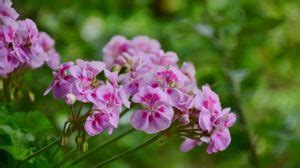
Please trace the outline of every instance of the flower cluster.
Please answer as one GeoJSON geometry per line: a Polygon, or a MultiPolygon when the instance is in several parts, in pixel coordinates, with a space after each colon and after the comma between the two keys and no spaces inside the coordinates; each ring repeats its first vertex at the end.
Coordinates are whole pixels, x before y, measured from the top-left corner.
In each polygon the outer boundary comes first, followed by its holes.
{"type": "Polygon", "coordinates": [[[6,78],[8,74],[20,68],[29,67],[33,69],[37,68],[41,66],[45,63],[54,70],[59,65],[60,59],[58,54],[54,48],[54,40],[45,33],[43,32],[39,32],[36,25],[33,21],[29,19],[21,20],[17,20],[19,14],[12,8],[12,4],[10,1],[0,0],[0,77],[6,78]]]}
{"type": "Polygon", "coordinates": [[[187,151],[198,145],[204,143],[208,143],[208,153],[214,153],[226,149],[231,141],[229,129],[234,123],[236,119],[235,113],[231,113],[229,108],[222,109],[218,96],[206,85],[199,89],[196,82],[194,64],[185,61],[180,67],[178,64],[178,57],[176,53],[170,51],[166,52],[162,50],[159,42],[146,36],[138,36],[130,40],[122,36],[114,36],[103,49],[103,58],[104,62],[96,61],[87,62],[82,60],[77,60],[76,64],[69,62],[60,65],[54,75],[54,81],[46,91],[46,95],[51,89],[55,98],[64,98],[67,104],[71,105],[76,101],[93,105],[84,119],[85,122],[83,126],[86,132],[91,136],[99,134],[106,130],[111,134],[113,129],[117,128],[119,119],[123,106],[133,111],[131,118],[131,123],[134,128],[149,134],[169,132],[170,134],[174,133],[179,135],[185,139],[181,147],[181,151],[187,151]]]}

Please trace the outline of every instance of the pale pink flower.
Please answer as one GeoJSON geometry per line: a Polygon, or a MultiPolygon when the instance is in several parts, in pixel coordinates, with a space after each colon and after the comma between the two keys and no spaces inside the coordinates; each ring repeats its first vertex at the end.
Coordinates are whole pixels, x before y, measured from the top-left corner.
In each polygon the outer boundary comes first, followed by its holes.
{"type": "Polygon", "coordinates": [[[199,110],[203,107],[209,110],[213,108],[217,109],[221,109],[221,104],[220,104],[218,95],[214,92],[212,91],[208,85],[204,85],[203,87],[202,85],[202,91],[197,93],[194,99],[193,104],[194,102],[194,107],[199,110]]]}
{"type": "Polygon", "coordinates": [[[72,62],[67,62],[62,64],[58,67],[58,68],[57,72],[53,72],[54,77],[54,81],[52,83],[46,90],[44,94],[44,95],[48,94],[52,89],[54,98],[64,98],[66,94],[70,93],[71,91],[71,87],[73,80],[74,82],[74,77],[71,75],[70,70],[70,68],[75,64],[72,62]]]}
{"type": "Polygon", "coordinates": [[[160,47],[160,43],[157,40],[153,39],[148,38],[150,37],[144,36],[135,36],[131,41],[132,49],[133,47],[134,51],[133,54],[146,53],[153,53],[159,50],[161,46],[160,47]]]}
{"type": "Polygon", "coordinates": [[[94,89],[94,87],[92,83],[94,79],[100,72],[104,70],[105,66],[103,62],[97,61],[91,61],[91,62],[80,60],[82,59],[77,59],[76,61],[76,65],[75,65],[70,68],[70,72],[71,74],[74,78],[75,79],[72,85],[72,92],[76,97],[79,100],[83,102],[87,102],[87,95],[90,91],[94,89]]]}
{"type": "Polygon", "coordinates": [[[131,103],[130,103],[128,99],[129,99],[129,97],[125,92],[123,85],[119,85],[118,82],[118,73],[116,72],[110,72],[110,71],[105,69],[104,72],[105,76],[108,80],[109,83],[115,88],[116,96],[121,100],[125,107],[129,108],[131,103]]]}
{"type": "Polygon", "coordinates": [[[87,117],[84,127],[86,132],[91,136],[94,136],[101,133],[108,127],[109,123],[109,118],[108,114],[107,114],[103,112],[97,112],[87,117]]]}
{"type": "Polygon", "coordinates": [[[217,153],[217,152],[225,150],[229,145],[231,141],[231,138],[229,130],[227,127],[223,127],[212,133],[208,147],[207,151],[209,154],[213,153],[217,153]]]}
{"type": "Polygon", "coordinates": [[[127,52],[129,47],[130,43],[124,36],[115,36],[106,44],[108,45],[104,46],[103,51],[104,57],[103,55],[103,60],[106,65],[107,68],[111,68],[115,61],[117,57],[121,56],[123,53],[127,52]]]}
{"type": "Polygon", "coordinates": [[[121,112],[122,106],[122,101],[120,97],[118,95],[115,88],[110,84],[105,84],[103,85],[102,85],[92,91],[88,93],[87,98],[87,100],[91,102],[101,109],[105,109],[110,107],[114,107],[119,112],[121,112]]]}
{"type": "Polygon", "coordinates": [[[145,131],[146,133],[151,134],[156,133],[162,131],[166,129],[170,126],[172,119],[174,115],[174,112],[170,105],[170,102],[168,96],[162,90],[158,88],[153,88],[148,86],[144,86],[146,87],[141,88],[139,92],[133,96],[132,101],[136,103],[140,103],[144,108],[145,109],[139,109],[132,114],[131,121],[133,127],[139,130],[145,131]]]}
{"type": "Polygon", "coordinates": [[[101,107],[94,106],[93,109],[93,114],[90,115],[87,119],[85,125],[85,129],[90,136],[93,136],[101,133],[106,129],[108,129],[108,133],[111,134],[112,134],[113,130],[118,127],[119,117],[119,112],[117,108],[113,107],[108,107],[104,109],[101,107]]]}
{"type": "Polygon", "coordinates": [[[4,20],[7,19],[11,19],[15,20],[17,19],[19,15],[11,6],[12,6],[12,2],[5,0],[0,0],[0,19],[4,20]]]}
{"type": "Polygon", "coordinates": [[[189,62],[184,62],[181,67],[181,71],[193,81],[197,80],[195,78],[196,71],[193,63],[189,62]]]}

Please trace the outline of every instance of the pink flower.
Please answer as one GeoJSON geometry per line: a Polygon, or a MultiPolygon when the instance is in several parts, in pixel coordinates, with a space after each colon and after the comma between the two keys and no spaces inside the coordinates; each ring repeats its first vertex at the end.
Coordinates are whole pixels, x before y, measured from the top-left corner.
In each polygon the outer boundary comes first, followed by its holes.
{"type": "Polygon", "coordinates": [[[0,19],[4,20],[5,19],[11,19],[15,20],[17,19],[19,15],[11,6],[12,6],[12,2],[4,0],[0,0],[0,19]]]}
{"type": "Polygon", "coordinates": [[[147,64],[142,61],[142,59],[138,59],[131,68],[131,69],[132,70],[127,73],[119,75],[119,79],[124,87],[124,89],[125,93],[129,96],[131,96],[138,92],[140,88],[147,84],[148,80],[148,77],[151,73],[151,67],[147,64]]]}
{"type": "Polygon", "coordinates": [[[86,95],[87,97],[88,92],[89,92],[94,89],[95,86],[91,85],[94,79],[100,72],[104,70],[105,66],[103,62],[97,61],[93,61],[89,62],[78,59],[76,61],[76,65],[75,65],[70,68],[70,72],[71,74],[74,78],[75,79],[73,84],[72,85],[72,92],[76,97],[79,100],[83,102],[87,102],[88,101],[86,95]]]}
{"type": "MultiPolygon", "coordinates": [[[[180,113],[178,117],[179,117],[179,121],[184,125],[189,123],[190,121],[189,119],[190,115],[190,111],[192,107],[192,103],[193,97],[185,93],[181,92],[180,93],[179,99],[175,102],[176,104],[174,105],[175,107],[180,113]]],[[[173,103],[174,102],[174,98],[173,97],[172,101],[173,99],[173,103]]]]}
{"type": "Polygon", "coordinates": [[[145,56],[150,64],[150,62],[155,65],[168,66],[173,65],[171,66],[176,66],[176,65],[178,61],[178,57],[176,53],[171,51],[165,52],[164,51],[160,49],[161,50],[157,50],[156,52],[145,55],[144,58],[145,56]]]}
{"type": "Polygon", "coordinates": [[[54,81],[52,83],[46,90],[44,94],[44,95],[48,94],[52,89],[54,98],[64,98],[66,94],[67,94],[71,92],[71,85],[74,80],[74,78],[70,73],[70,68],[75,64],[72,62],[67,62],[62,64],[58,67],[58,68],[57,72],[53,72],[54,77],[54,81]]]}
{"type": "Polygon", "coordinates": [[[49,51],[48,52],[48,60],[46,62],[49,67],[54,70],[56,70],[58,67],[60,63],[60,56],[55,50],[51,50],[49,51]]]}
{"type": "Polygon", "coordinates": [[[97,112],[99,113],[95,113],[87,117],[84,128],[85,128],[86,132],[91,136],[94,136],[103,132],[108,126],[108,124],[109,118],[107,114],[102,112],[97,112]]]}
{"type": "Polygon", "coordinates": [[[17,32],[20,37],[20,39],[25,46],[30,46],[36,39],[37,41],[38,31],[36,24],[30,19],[24,19],[26,20],[17,21],[18,25],[19,25],[18,32],[17,32]]]}
{"type": "Polygon", "coordinates": [[[230,133],[228,128],[227,127],[223,127],[219,129],[212,134],[211,137],[208,147],[207,151],[209,154],[213,153],[217,153],[217,152],[225,150],[229,145],[231,141],[230,133]]]}
{"type": "Polygon", "coordinates": [[[131,43],[134,50],[133,54],[146,53],[153,53],[159,50],[161,46],[160,47],[160,43],[156,40],[148,38],[150,37],[144,36],[137,36],[132,39],[131,43]]]}
{"type": "Polygon", "coordinates": [[[58,53],[55,51],[54,47],[55,43],[53,39],[46,33],[44,32],[40,32],[38,35],[37,42],[38,48],[39,46],[41,50],[40,52],[47,54],[46,62],[49,67],[55,70],[59,65],[60,61],[60,57],[58,53]]]}
{"type": "Polygon", "coordinates": [[[113,129],[118,127],[119,117],[119,113],[118,109],[114,108],[115,107],[110,107],[103,109],[96,106],[94,106],[93,109],[93,114],[90,115],[87,119],[85,123],[85,129],[90,136],[93,136],[101,133],[106,129],[108,129],[108,133],[111,134],[113,131],[113,129]]]}
{"type": "Polygon", "coordinates": [[[216,152],[225,150],[229,145],[231,141],[230,133],[228,128],[232,126],[235,122],[236,120],[236,116],[234,113],[230,113],[230,108],[225,108],[227,109],[223,109],[219,116],[213,120],[212,121],[212,117],[210,121],[215,128],[215,129],[212,133],[207,151],[209,153],[216,153],[216,152]]]}
{"type": "Polygon", "coordinates": [[[132,126],[137,129],[140,130],[144,131],[149,134],[157,133],[166,129],[170,126],[174,113],[173,109],[170,106],[170,102],[168,96],[162,90],[158,88],[154,88],[147,86],[145,86],[136,94],[133,96],[132,101],[136,103],[140,103],[144,108],[145,109],[140,109],[133,113],[131,119],[132,126]]]}
{"type": "Polygon", "coordinates": [[[45,52],[47,52],[52,49],[53,49],[55,43],[53,39],[46,33],[45,32],[41,32],[39,33],[38,34],[37,41],[38,43],[42,48],[45,52]]]}
{"type": "Polygon", "coordinates": [[[123,85],[119,85],[118,82],[118,73],[116,72],[111,72],[105,69],[104,72],[105,76],[108,80],[111,85],[115,88],[116,96],[121,100],[125,107],[129,108],[131,103],[129,102],[128,97],[129,97],[125,92],[123,85]]]}
{"type": "Polygon", "coordinates": [[[110,107],[114,107],[118,112],[121,112],[122,107],[122,103],[121,99],[117,93],[115,88],[110,84],[106,84],[100,86],[96,89],[88,93],[87,97],[88,101],[92,102],[94,104],[99,108],[101,109],[105,109],[110,107]]]}
{"type": "Polygon", "coordinates": [[[197,93],[194,99],[194,105],[196,109],[201,110],[203,106],[205,109],[210,110],[213,108],[217,109],[221,109],[221,104],[220,104],[218,95],[214,92],[212,91],[208,85],[204,85],[203,87],[202,85],[202,91],[197,93]]]}
{"type": "Polygon", "coordinates": [[[0,41],[0,76],[6,79],[7,75],[8,74],[15,70],[14,69],[18,67],[20,63],[16,57],[12,54],[11,55],[11,51],[7,49],[5,44],[4,43],[0,41]]]}
{"type": "Polygon", "coordinates": [[[128,40],[123,36],[114,36],[107,44],[103,49],[103,55],[104,53],[103,60],[105,64],[106,64],[107,68],[111,68],[114,63],[117,57],[121,56],[123,53],[127,52],[128,49],[130,44],[128,40]]]}
{"type": "Polygon", "coordinates": [[[181,71],[193,81],[197,80],[195,78],[196,71],[194,66],[193,63],[188,62],[184,62],[181,68],[181,71]]]}
{"type": "Polygon", "coordinates": [[[9,43],[9,42],[13,42],[15,38],[15,36],[19,27],[18,23],[14,20],[9,19],[9,20],[4,21],[4,23],[5,24],[1,25],[1,30],[2,28],[1,33],[2,39],[4,42],[4,40],[9,43]]]}

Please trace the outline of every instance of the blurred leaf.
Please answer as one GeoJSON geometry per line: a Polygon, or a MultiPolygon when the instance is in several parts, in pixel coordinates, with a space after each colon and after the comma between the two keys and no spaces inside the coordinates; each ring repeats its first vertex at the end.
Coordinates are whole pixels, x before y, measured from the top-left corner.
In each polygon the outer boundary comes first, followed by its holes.
{"type": "Polygon", "coordinates": [[[10,127],[6,125],[0,125],[0,132],[5,135],[8,141],[7,142],[3,144],[1,142],[0,147],[0,149],[6,150],[8,152],[16,159],[19,160],[25,159],[31,152],[30,148],[28,146],[34,139],[33,135],[28,133],[29,134],[25,134],[23,133],[19,130],[15,130],[10,127]]]}
{"type": "Polygon", "coordinates": [[[21,129],[25,131],[25,132],[29,132],[36,136],[37,137],[43,137],[50,134],[53,130],[53,126],[52,125],[46,116],[40,112],[33,112],[23,113],[19,112],[17,113],[13,113],[14,120],[17,122],[21,129]]]}

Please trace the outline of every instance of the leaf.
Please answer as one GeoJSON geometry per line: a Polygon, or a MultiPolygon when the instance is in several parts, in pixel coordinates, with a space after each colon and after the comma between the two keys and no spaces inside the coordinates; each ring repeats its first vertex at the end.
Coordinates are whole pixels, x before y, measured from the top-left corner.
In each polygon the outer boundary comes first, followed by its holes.
{"type": "Polygon", "coordinates": [[[14,119],[21,129],[25,131],[25,132],[29,132],[33,134],[34,136],[39,137],[43,137],[50,134],[51,133],[53,128],[52,125],[46,116],[40,112],[33,112],[23,113],[19,112],[21,113],[14,113],[13,115],[14,119]]]}
{"type": "Polygon", "coordinates": [[[5,135],[6,140],[4,142],[6,143],[1,143],[0,145],[0,149],[2,149],[10,153],[15,159],[20,160],[24,159],[31,153],[31,149],[29,146],[30,143],[34,141],[34,139],[33,135],[28,133],[26,134],[23,133],[19,130],[12,129],[10,126],[4,125],[0,125],[0,129],[1,135],[5,135]]]}

